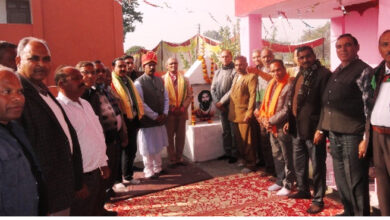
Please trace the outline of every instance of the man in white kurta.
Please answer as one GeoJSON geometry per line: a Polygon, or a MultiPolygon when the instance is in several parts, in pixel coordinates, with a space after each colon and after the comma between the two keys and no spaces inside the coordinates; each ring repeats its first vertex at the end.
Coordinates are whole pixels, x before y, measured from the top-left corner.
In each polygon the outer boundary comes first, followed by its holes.
{"type": "Polygon", "coordinates": [[[165,122],[167,118],[169,107],[169,99],[167,91],[164,86],[163,81],[160,77],[154,75],[157,62],[157,57],[153,52],[149,52],[142,57],[142,63],[145,73],[136,80],[135,84],[134,84],[143,102],[144,112],[144,116],[141,120],[141,127],[138,133],[137,141],[140,152],[143,158],[145,178],[157,178],[162,170],[162,164],[161,153],[164,147],[168,146],[168,140],[165,122]]]}

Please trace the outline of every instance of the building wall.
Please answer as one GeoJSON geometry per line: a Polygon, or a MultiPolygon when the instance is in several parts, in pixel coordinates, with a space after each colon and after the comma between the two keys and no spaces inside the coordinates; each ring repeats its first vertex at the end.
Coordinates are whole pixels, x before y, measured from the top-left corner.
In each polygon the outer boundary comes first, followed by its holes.
{"type": "Polygon", "coordinates": [[[5,23],[6,23],[7,19],[6,10],[6,0],[0,0],[0,24],[5,23]]]}
{"type": "Polygon", "coordinates": [[[340,63],[336,53],[335,44],[338,36],[344,33],[350,33],[356,37],[360,45],[360,49],[358,53],[360,59],[361,59],[373,67],[377,65],[381,60],[380,54],[378,52],[378,12],[378,8],[371,8],[366,10],[362,16],[357,12],[351,12],[345,17],[332,18],[331,21],[331,69],[334,70],[340,63]]]}
{"type": "Polygon", "coordinates": [[[73,65],[82,60],[88,60],[92,61],[97,59],[102,60],[109,68],[113,58],[123,55],[123,36],[122,15],[121,6],[114,0],[31,0],[32,21],[32,25],[8,24],[0,24],[0,40],[5,40],[16,43],[23,37],[28,36],[32,36],[42,38],[48,42],[51,51],[52,59],[52,72],[47,81],[48,85],[54,85],[53,72],[57,66],[62,64],[73,65]]]}

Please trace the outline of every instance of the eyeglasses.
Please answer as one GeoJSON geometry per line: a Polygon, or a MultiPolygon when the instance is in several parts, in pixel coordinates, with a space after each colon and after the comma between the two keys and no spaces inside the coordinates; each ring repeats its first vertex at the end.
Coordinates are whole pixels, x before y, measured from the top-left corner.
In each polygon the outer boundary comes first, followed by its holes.
{"type": "Polygon", "coordinates": [[[51,61],[51,57],[49,56],[42,57],[35,55],[32,56],[26,59],[32,62],[38,62],[42,60],[42,62],[47,63],[51,61]]]}
{"type": "Polygon", "coordinates": [[[93,75],[97,74],[96,73],[95,71],[84,71],[86,70],[80,72],[83,74],[90,75],[88,74],[93,75]]]}
{"type": "Polygon", "coordinates": [[[105,73],[105,70],[103,69],[96,69],[96,73],[105,73]]]}

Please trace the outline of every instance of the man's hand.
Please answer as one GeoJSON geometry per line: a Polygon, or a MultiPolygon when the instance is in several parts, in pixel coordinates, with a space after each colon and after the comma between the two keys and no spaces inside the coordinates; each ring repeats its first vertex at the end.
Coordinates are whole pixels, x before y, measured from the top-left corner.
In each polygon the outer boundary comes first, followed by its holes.
{"type": "Polygon", "coordinates": [[[246,123],[248,123],[250,118],[251,117],[245,116],[243,121],[246,123]]]}
{"type": "Polygon", "coordinates": [[[87,198],[90,194],[90,193],[86,184],[83,184],[83,185],[82,189],[81,189],[75,193],[75,197],[79,199],[83,199],[87,198]]]}
{"type": "Polygon", "coordinates": [[[219,109],[221,111],[225,111],[226,110],[223,105],[223,103],[219,102],[218,101],[215,105],[217,109],[219,109]]]}
{"type": "Polygon", "coordinates": [[[100,169],[101,175],[103,179],[108,179],[111,173],[111,172],[108,166],[106,166],[98,168],[100,169]]]}
{"type": "Polygon", "coordinates": [[[366,140],[363,139],[360,143],[358,147],[358,158],[361,159],[365,157],[366,156],[367,148],[366,140]]]}
{"type": "Polygon", "coordinates": [[[256,118],[258,118],[260,115],[259,109],[255,109],[253,113],[256,118]]]}
{"type": "Polygon", "coordinates": [[[322,139],[324,135],[320,130],[316,130],[316,131],[313,138],[313,144],[318,145],[322,139]]]}
{"type": "Polygon", "coordinates": [[[289,129],[289,123],[288,122],[284,124],[283,129],[284,134],[287,134],[289,129]]]}

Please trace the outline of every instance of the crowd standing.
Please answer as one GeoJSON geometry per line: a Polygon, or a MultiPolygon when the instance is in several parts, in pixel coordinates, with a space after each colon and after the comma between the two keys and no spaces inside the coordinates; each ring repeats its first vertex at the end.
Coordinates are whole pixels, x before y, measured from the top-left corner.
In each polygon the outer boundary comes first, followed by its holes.
{"type": "MultiPolygon", "coordinates": [[[[126,185],[141,183],[140,179],[134,179],[134,160],[138,148],[142,157],[144,177],[148,179],[156,179],[164,172],[162,164],[162,149],[167,146],[169,169],[187,165],[183,157],[187,112],[193,96],[191,84],[178,70],[178,60],[173,56],[166,61],[167,72],[161,77],[156,75],[157,55],[152,51],[142,56],[143,73],[135,70],[133,57],[128,55],[113,59],[111,71],[100,60],[81,61],[74,66],[59,66],[55,71],[54,80],[59,92],[55,98],[44,83],[51,72],[51,54],[48,44],[42,39],[27,37],[20,40],[18,45],[0,41],[0,177],[0,215],[46,215],[55,216],[78,215],[98,216],[118,214],[104,209],[104,204],[118,189],[127,190],[126,185]]],[[[217,159],[241,166],[243,175],[263,168],[262,177],[269,177],[269,191],[276,191],[277,196],[286,196],[290,199],[313,199],[306,212],[313,214],[323,211],[326,186],[326,157],[328,151],[333,159],[333,167],[337,190],[344,208],[343,216],[370,216],[368,164],[373,161],[377,182],[379,206],[382,215],[390,216],[390,118],[388,94],[390,90],[390,30],[386,30],[379,37],[378,48],[383,60],[377,67],[372,68],[358,57],[359,41],[351,34],[340,35],[335,44],[337,55],[341,64],[332,72],[321,64],[310,46],[298,47],[294,52],[296,67],[286,68],[283,61],[277,59],[269,48],[254,50],[252,54],[253,66],[249,66],[246,57],[238,56],[233,59],[231,51],[223,49],[220,55],[222,67],[217,70],[211,86],[211,93],[216,107],[221,114],[223,148],[226,154],[217,159]],[[309,176],[309,159],[312,165],[312,194],[309,176]]]]}

